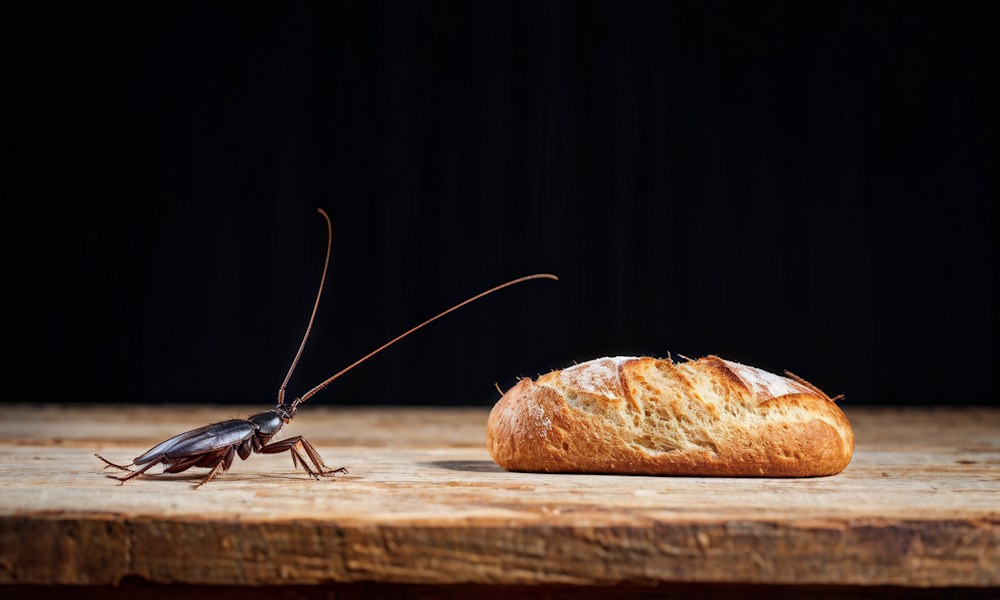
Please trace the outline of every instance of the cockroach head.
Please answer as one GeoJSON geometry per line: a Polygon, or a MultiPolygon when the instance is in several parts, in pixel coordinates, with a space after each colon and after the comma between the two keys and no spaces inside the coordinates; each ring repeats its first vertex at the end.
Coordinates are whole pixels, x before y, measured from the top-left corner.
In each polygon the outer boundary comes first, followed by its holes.
{"type": "Polygon", "coordinates": [[[290,404],[284,403],[278,404],[274,410],[275,412],[283,422],[287,424],[295,415],[297,406],[297,402],[294,401],[290,404]]]}

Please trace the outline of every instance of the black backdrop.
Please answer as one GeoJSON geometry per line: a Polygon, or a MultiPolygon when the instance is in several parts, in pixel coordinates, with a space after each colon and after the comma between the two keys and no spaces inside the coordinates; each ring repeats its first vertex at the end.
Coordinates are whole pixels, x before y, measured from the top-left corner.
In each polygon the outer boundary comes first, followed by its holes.
{"type": "Polygon", "coordinates": [[[504,280],[535,271],[556,272],[562,281],[527,283],[454,314],[360,367],[310,402],[323,404],[414,403],[490,405],[499,385],[605,354],[715,354],[776,371],[788,368],[853,404],[989,404],[997,401],[998,159],[997,20],[968,3],[759,3],[395,2],[3,3],[0,7],[0,63],[3,69],[2,158],[5,371],[3,401],[202,402],[272,403],[308,317],[327,240],[316,206],[334,217],[332,273],[312,338],[289,392],[302,391],[438,309],[504,280]]]}

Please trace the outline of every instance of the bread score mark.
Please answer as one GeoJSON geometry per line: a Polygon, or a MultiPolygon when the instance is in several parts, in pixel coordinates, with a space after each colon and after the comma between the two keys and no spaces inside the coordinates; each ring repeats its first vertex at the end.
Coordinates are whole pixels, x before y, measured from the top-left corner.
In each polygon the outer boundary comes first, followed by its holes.
{"type": "Polygon", "coordinates": [[[754,367],[723,359],[719,359],[730,371],[734,373],[747,388],[760,402],[792,394],[813,393],[812,389],[794,380],[754,367]]]}

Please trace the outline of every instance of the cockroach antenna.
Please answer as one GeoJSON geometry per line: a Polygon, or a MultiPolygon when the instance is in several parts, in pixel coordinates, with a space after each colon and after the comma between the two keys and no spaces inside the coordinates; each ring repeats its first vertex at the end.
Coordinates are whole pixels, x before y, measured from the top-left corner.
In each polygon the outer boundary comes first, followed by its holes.
{"type": "Polygon", "coordinates": [[[293,401],[293,407],[304,402],[341,376],[380,352],[420,329],[454,311],[493,293],[508,287],[531,280],[542,279],[548,279],[558,281],[558,277],[551,274],[534,274],[515,279],[496,286],[467,299],[432,317],[389,341],[357,360],[293,401]]]}
{"type": "Polygon", "coordinates": [[[319,304],[322,293],[329,264],[332,246],[332,223],[327,213],[321,208],[317,208],[317,212],[323,217],[326,222],[328,233],[328,241],[325,260],[322,274],[313,309],[308,322],[306,330],[297,352],[295,355],[278,393],[278,405],[284,404],[285,390],[301,356],[310,333],[319,304]]]}

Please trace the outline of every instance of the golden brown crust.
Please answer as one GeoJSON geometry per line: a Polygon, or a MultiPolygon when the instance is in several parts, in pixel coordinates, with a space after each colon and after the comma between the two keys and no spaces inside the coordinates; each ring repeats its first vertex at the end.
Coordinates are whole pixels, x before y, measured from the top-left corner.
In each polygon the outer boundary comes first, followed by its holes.
{"type": "Polygon", "coordinates": [[[787,477],[831,475],[845,469],[853,454],[853,433],[844,413],[826,394],[808,384],[712,356],[681,364],[653,358],[602,358],[517,383],[501,398],[491,412],[487,427],[487,444],[492,457],[503,468],[516,471],[787,477]]]}

